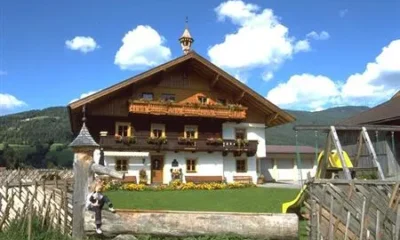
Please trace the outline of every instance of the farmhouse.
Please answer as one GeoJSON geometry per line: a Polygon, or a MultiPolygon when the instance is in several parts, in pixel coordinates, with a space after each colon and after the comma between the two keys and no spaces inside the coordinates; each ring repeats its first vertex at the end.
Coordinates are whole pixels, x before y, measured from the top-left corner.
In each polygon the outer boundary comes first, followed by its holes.
{"type": "Polygon", "coordinates": [[[119,171],[125,172],[126,181],[135,182],[143,181],[149,184],[167,184],[173,179],[196,182],[219,181],[247,181],[256,182],[259,172],[260,159],[266,157],[265,128],[285,124],[296,120],[292,116],[275,105],[192,50],[191,46],[194,41],[186,27],[180,41],[184,54],[173,60],[72,103],[68,106],[72,132],[77,135],[82,125],[82,117],[86,118],[86,126],[100,147],[95,153],[95,160],[119,171]]]}

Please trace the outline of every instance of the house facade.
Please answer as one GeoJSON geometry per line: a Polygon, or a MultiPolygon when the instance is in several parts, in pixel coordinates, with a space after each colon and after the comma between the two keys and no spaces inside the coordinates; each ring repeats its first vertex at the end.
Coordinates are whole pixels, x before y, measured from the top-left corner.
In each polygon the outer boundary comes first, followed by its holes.
{"type": "Polygon", "coordinates": [[[191,49],[192,38],[186,28],[180,40],[184,54],[178,58],[84,98],[72,103],[68,106],[72,132],[77,135],[82,124],[82,116],[86,119],[86,125],[93,137],[100,146],[95,152],[94,160],[125,173],[127,181],[136,183],[143,182],[150,184],[169,184],[173,178],[188,182],[250,181],[256,183],[260,168],[260,158],[266,158],[265,129],[294,121],[293,117],[270,102],[247,86],[214,65],[191,49]]]}
{"type": "MultiPolygon", "coordinates": [[[[306,181],[308,172],[312,176],[314,176],[317,167],[315,155],[316,151],[314,147],[306,146],[280,145],[266,145],[266,158],[260,160],[260,171],[264,176],[267,182],[273,181],[286,182],[297,182],[306,181]],[[300,158],[300,163],[297,159],[297,152],[300,158]]],[[[321,149],[317,149],[318,155],[321,149]]]]}

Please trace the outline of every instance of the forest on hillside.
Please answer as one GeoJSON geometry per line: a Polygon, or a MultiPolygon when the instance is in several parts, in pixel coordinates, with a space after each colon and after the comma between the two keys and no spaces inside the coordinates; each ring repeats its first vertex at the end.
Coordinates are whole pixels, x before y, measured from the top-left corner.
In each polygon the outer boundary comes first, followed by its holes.
{"type": "MultiPolygon", "coordinates": [[[[73,154],[68,145],[71,142],[73,137],[71,133],[67,107],[52,107],[41,110],[33,110],[0,117],[0,166],[6,166],[10,168],[23,167],[72,167],[73,154]]],[[[328,124],[332,124],[341,120],[352,116],[368,109],[367,107],[343,107],[333,108],[317,112],[298,111],[286,110],[296,118],[295,122],[266,130],[267,144],[274,145],[295,145],[295,133],[293,130],[293,125],[304,124],[315,124],[319,125],[328,124]]],[[[298,141],[300,145],[314,146],[316,140],[314,132],[298,132],[298,141]]],[[[324,136],[320,134],[317,139],[319,144],[323,144],[324,136]]]]}

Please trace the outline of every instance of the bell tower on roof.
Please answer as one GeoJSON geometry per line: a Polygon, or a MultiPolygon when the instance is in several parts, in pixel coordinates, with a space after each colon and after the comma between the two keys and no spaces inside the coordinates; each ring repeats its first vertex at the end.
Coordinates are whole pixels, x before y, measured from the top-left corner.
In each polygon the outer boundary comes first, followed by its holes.
{"type": "Polygon", "coordinates": [[[181,45],[183,51],[185,55],[189,53],[191,50],[192,43],[194,42],[194,39],[192,38],[188,28],[188,17],[186,17],[185,24],[185,29],[182,35],[179,39],[179,41],[181,45]]]}

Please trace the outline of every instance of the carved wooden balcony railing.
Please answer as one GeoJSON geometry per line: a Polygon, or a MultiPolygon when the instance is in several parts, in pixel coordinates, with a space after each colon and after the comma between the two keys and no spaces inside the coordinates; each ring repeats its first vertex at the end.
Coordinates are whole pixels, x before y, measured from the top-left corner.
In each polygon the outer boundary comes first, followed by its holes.
{"type": "Polygon", "coordinates": [[[134,100],[129,102],[129,112],[134,113],[144,114],[161,115],[184,116],[197,117],[205,117],[227,119],[233,119],[242,120],[246,118],[247,107],[236,105],[217,105],[193,103],[184,103],[164,102],[150,101],[134,100]]]}
{"type": "Polygon", "coordinates": [[[102,136],[100,139],[100,146],[106,150],[145,151],[154,151],[158,152],[163,151],[190,151],[194,152],[198,151],[205,152],[215,152],[213,151],[221,152],[225,155],[230,152],[234,153],[234,155],[239,156],[245,152],[248,156],[253,156],[257,153],[258,140],[250,140],[245,144],[240,144],[235,140],[226,140],[214,141],[210,139],[192,139],[189,141],[182,141],[182,139],[174,138],[168,138],[161,140],[158,142],[153,138],[150,142],[148,137],[135,137],[119,141],[113,136],[102,136]]]}

